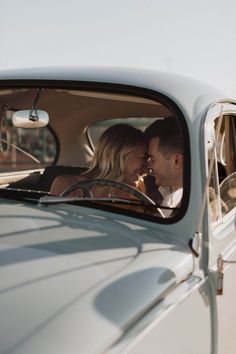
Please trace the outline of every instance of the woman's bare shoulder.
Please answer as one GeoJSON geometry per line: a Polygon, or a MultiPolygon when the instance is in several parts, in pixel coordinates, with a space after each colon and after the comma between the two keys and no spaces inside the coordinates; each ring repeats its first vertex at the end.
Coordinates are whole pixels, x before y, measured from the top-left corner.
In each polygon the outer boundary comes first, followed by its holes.
{"type": "Polygon", "coordinates": [[[79,182],[87,179],[83,176],[78,175],[62,175],[56,177],[53,182],[50,189],[50,194],[56,195],[60,195],[66,188],[75,183],[78,182],[79,182]]]}

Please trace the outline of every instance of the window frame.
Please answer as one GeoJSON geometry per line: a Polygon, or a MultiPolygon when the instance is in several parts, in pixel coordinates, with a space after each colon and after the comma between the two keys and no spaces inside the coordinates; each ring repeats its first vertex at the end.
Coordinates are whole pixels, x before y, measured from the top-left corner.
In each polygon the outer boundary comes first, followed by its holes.
{"type": "MultiPolygon", "coordinates": [[[[208,200],[209,214],[211,229],[218,234],[218,230],[220,225],[227,223],[232,219],[232,215],[236,214],[236,206],[224,213],[222,211],[222,205],[220,191],[221,183],[232,173],[232,169],[236,170],[236,143],[235,128],[232,136],[232,130],[229,130],[230,122],[234,122],[234,128],[236,123],[236,102],[224,102],[222,101],[210,107],[206,116],[205,127],[205,137],[206,159],[206,165],[208,180],[208,200]],[[229,139],[225,138],[223,143],[228,146],[225,149],[226,161],[228,156],[230,156],[230,164],[226,164],[226,170],[227,176],[220,182],[217,160],[218,162],[217,153],[216,130],[217,130],[215,122],[218,118],[219,120],[222,115],[222,125],[226,135],[228,134],[230,138],[229,139]],[[215,220],[211,220],[210,211],[211,206],[209,189],[211,180],[214,180],[215,186],[215,192],[217,199],[217,203],[218,215],[215,220]],[[209,160],[214,154],[214,161],[212,164],[212,171],[209,170],[209,160]],[[212,172],[212,176],[209,175],[212,172]],[[212,153],[213,148],[213,154],[212,153]]],[[[220,149],[224,147],[221,146],[220,149]]]]}
{"type": "MultiPolygon", "coordinates": [[[[71,80],[51,79],[18,79],[16,80],[5,80],[0,83],[0,89],[6,89],[14,87],[18,88],[49,88],[75,90],[95,91],[103,93],[111,93],[129,95],[133,95],[138,97],[155,101],[164,105],[178,118],[182,131],[184,143],[184,154],[186,165],[189,167],[184,169],[183,184],[185,186],[180,208],[179,212],[171,218],[164,219],[144,214],[136,213],[131,211],[123,210],[120,213],[118,209],[115,210],[116,213],[126,215],[137,217],[137,216],[141,219],[161,224],[174,224],[183,218],[186,213],[188,207],[190,195],[191,175],[191,166],[190,137],[187,123],[181,108],[169,97],[153,89],[130,85],[104,82],[71,80]]],[[[112,207],[102,206],[100,204],[99,209],[103,209],[108,211],[112,211],[112,207]]]]}

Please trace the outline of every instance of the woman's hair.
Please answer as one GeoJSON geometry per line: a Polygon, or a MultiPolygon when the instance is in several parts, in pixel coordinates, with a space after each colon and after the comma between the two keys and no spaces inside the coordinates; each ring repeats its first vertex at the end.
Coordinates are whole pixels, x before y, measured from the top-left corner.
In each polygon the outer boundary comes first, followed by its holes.
{"type": "Polygon", "coordinates": [[[101,136],[96,147],[89,170],[83,174],[88,178],[95,178],[110,179],[115,180],[122,181],[124,177],[124,171],[129,159],[130,154],[134,151],[141,146],[146,145],[144,133],[138,129],[126,124],[117,124],[107,129],[101,136]]]}

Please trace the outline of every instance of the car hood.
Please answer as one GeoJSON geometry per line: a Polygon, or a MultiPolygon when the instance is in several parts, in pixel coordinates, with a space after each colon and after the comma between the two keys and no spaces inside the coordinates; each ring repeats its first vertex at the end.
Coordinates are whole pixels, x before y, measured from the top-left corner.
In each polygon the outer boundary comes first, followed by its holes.
{"type": "Polygon", "coordinates": [[[161,232],[149,222],[137,222],[133,219],[97,210],[70,205],[36,206],[7,202],[0,205],[1,230],[0,235],[0,344],[0,353],[68,353],[98,353],[103,352],[122,336],[125,331],[162,299],[164,295],[191,273],[193,268],[192,257],[174,235],[161,232]]]}

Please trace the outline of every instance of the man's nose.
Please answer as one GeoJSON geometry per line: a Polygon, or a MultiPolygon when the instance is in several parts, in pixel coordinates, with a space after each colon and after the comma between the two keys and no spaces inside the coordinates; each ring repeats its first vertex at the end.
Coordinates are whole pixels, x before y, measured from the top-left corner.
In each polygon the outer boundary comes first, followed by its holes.
{"type": "Polygon", "coordinates": [[[147,163],[147,169],[149,173],[152,173],[153,172],[153,168],[152,164],[150,160],[148,160],[147,163]]]}
{"type": "Polygon", "coordinates": [[[150,174],[148,173],[152,173],[153,169],[152,170],[152,166],[150,162],[151,161],[146,161],[143,167],[145,172],[145,173],[150,174]]]}

